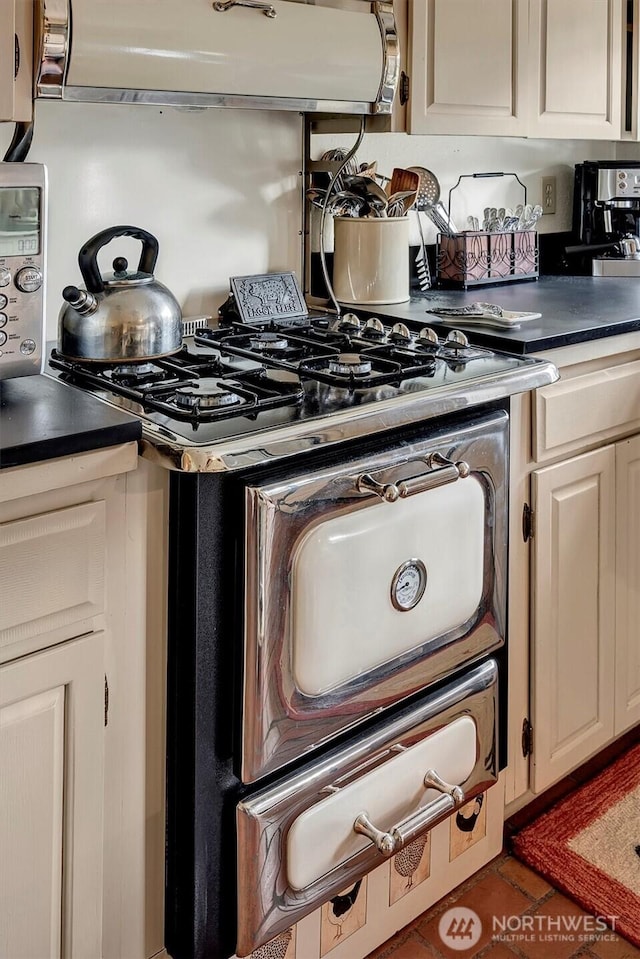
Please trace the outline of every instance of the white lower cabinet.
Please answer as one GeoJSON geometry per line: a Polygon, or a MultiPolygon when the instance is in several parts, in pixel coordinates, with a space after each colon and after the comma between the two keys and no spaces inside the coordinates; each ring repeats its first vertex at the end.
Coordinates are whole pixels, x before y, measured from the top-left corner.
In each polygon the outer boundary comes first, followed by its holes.
{"type": "Polygon", "coordinates": [[[534,731],[532,790],[539,793],[640,719],[640,489],[640,435],[538,470],[532,474],[533,507],[535,520],[532,561],[532,715],[534,731]]]}
{"type": "Polygon", "coordinates": [[[168,472],[139,461],[135,442],[0,471],[0,959],[144,959],[162,952],[164,937],[165,735],[164,731],[165,637],[168,472]],[[105,727],[105,681],[108,685],[108,723],[105,727]]]}
{"type": "Polygon", "coordinates": [[[616,444],[617,521],[616,526],[616,675],[615,698],[615,730],[617,734],[640,722],[640,435],[616,444]]]}
{"type": "Polygon", "coordinates": [[[10,959],[98,959],[101,955],[103,804],[104,671],[104,635],[100,631],[0,666],[0,956],[10,959]]]}

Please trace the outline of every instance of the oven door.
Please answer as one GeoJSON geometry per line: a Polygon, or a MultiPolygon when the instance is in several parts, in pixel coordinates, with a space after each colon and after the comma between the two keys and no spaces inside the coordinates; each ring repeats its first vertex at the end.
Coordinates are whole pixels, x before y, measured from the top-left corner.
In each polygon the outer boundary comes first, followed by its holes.
{"type": "Polygon", "coordinates": [[[242,780],[247,783],[282,767],[369,716],[436,681],[498,647],[504,641],[507,515],[507,413],[499,412],[470,419],[453,429],[429,430],[426,435],[326,469],[246,489],[246,568],[242,780]]]}
{"type": "Polygon", "coordinates": [[[384,861],[497,781],[497,664],[490,659],[419,703],[405,708],[374,730],[355,737],[353,743],[337,749],[278,783],[241,802],[237,808],[238,922],[237,955],[244,956],[283,931],[384,861]]]}

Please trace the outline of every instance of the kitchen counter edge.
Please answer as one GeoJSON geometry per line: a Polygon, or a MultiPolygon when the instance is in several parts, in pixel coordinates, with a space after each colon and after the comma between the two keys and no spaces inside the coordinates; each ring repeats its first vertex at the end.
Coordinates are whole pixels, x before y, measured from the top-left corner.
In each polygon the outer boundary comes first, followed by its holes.
{"type": "Polygon", "coordinates": [[[0,470],[58,458],[140,440],[142,433],[140,421],[126,413],[111,408],[92,396],[44,374],[0,381],[0,470]]]}

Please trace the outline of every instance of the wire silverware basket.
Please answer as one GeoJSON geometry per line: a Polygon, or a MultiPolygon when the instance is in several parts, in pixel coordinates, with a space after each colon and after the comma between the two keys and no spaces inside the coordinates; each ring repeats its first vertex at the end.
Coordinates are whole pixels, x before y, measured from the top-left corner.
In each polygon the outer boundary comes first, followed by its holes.
{"type": "MultiPolygon", "coordinates": [[[[449,234],[439,232],[437,239],[437,273],[439,285],[464,289],[481,285],[536,279],[539,275],[538,232],[533,229],[510,230],[472,230],[449,234]]],[[[526,188],[515,174],[501,173],[461,175],[456,184],[449,192],[449,218],[451,218],[451,201],[453,193],[464,177],[484,177],[513,176],[523,189],[526,205],[526,188]]]]}

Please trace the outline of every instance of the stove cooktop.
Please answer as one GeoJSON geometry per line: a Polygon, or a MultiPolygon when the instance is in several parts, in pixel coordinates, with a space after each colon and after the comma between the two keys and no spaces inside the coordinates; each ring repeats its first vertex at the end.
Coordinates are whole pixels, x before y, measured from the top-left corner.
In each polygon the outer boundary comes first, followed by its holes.
{"type": "Polygon", "coordinates": [[[444,340],[428,327],[409,329],[403,322],[391,326],[374,317],[364,321],[351,312],[338,317],[324,316],[256,325],[240,323],[198,330],[194,337],[185,337],[181,351],[162,359],[118,365],[72,361],[52,351],[49,367],[61,379],[141,418],[145,435],[184,448],[204,447],[270,430],[290,430],[295,423],[303,428],[329,416],[342,421],[389,410],[418,397],[471,391],[482,385],[540,363],[474,346],[461,331],[452,330],[444,340]]]}

